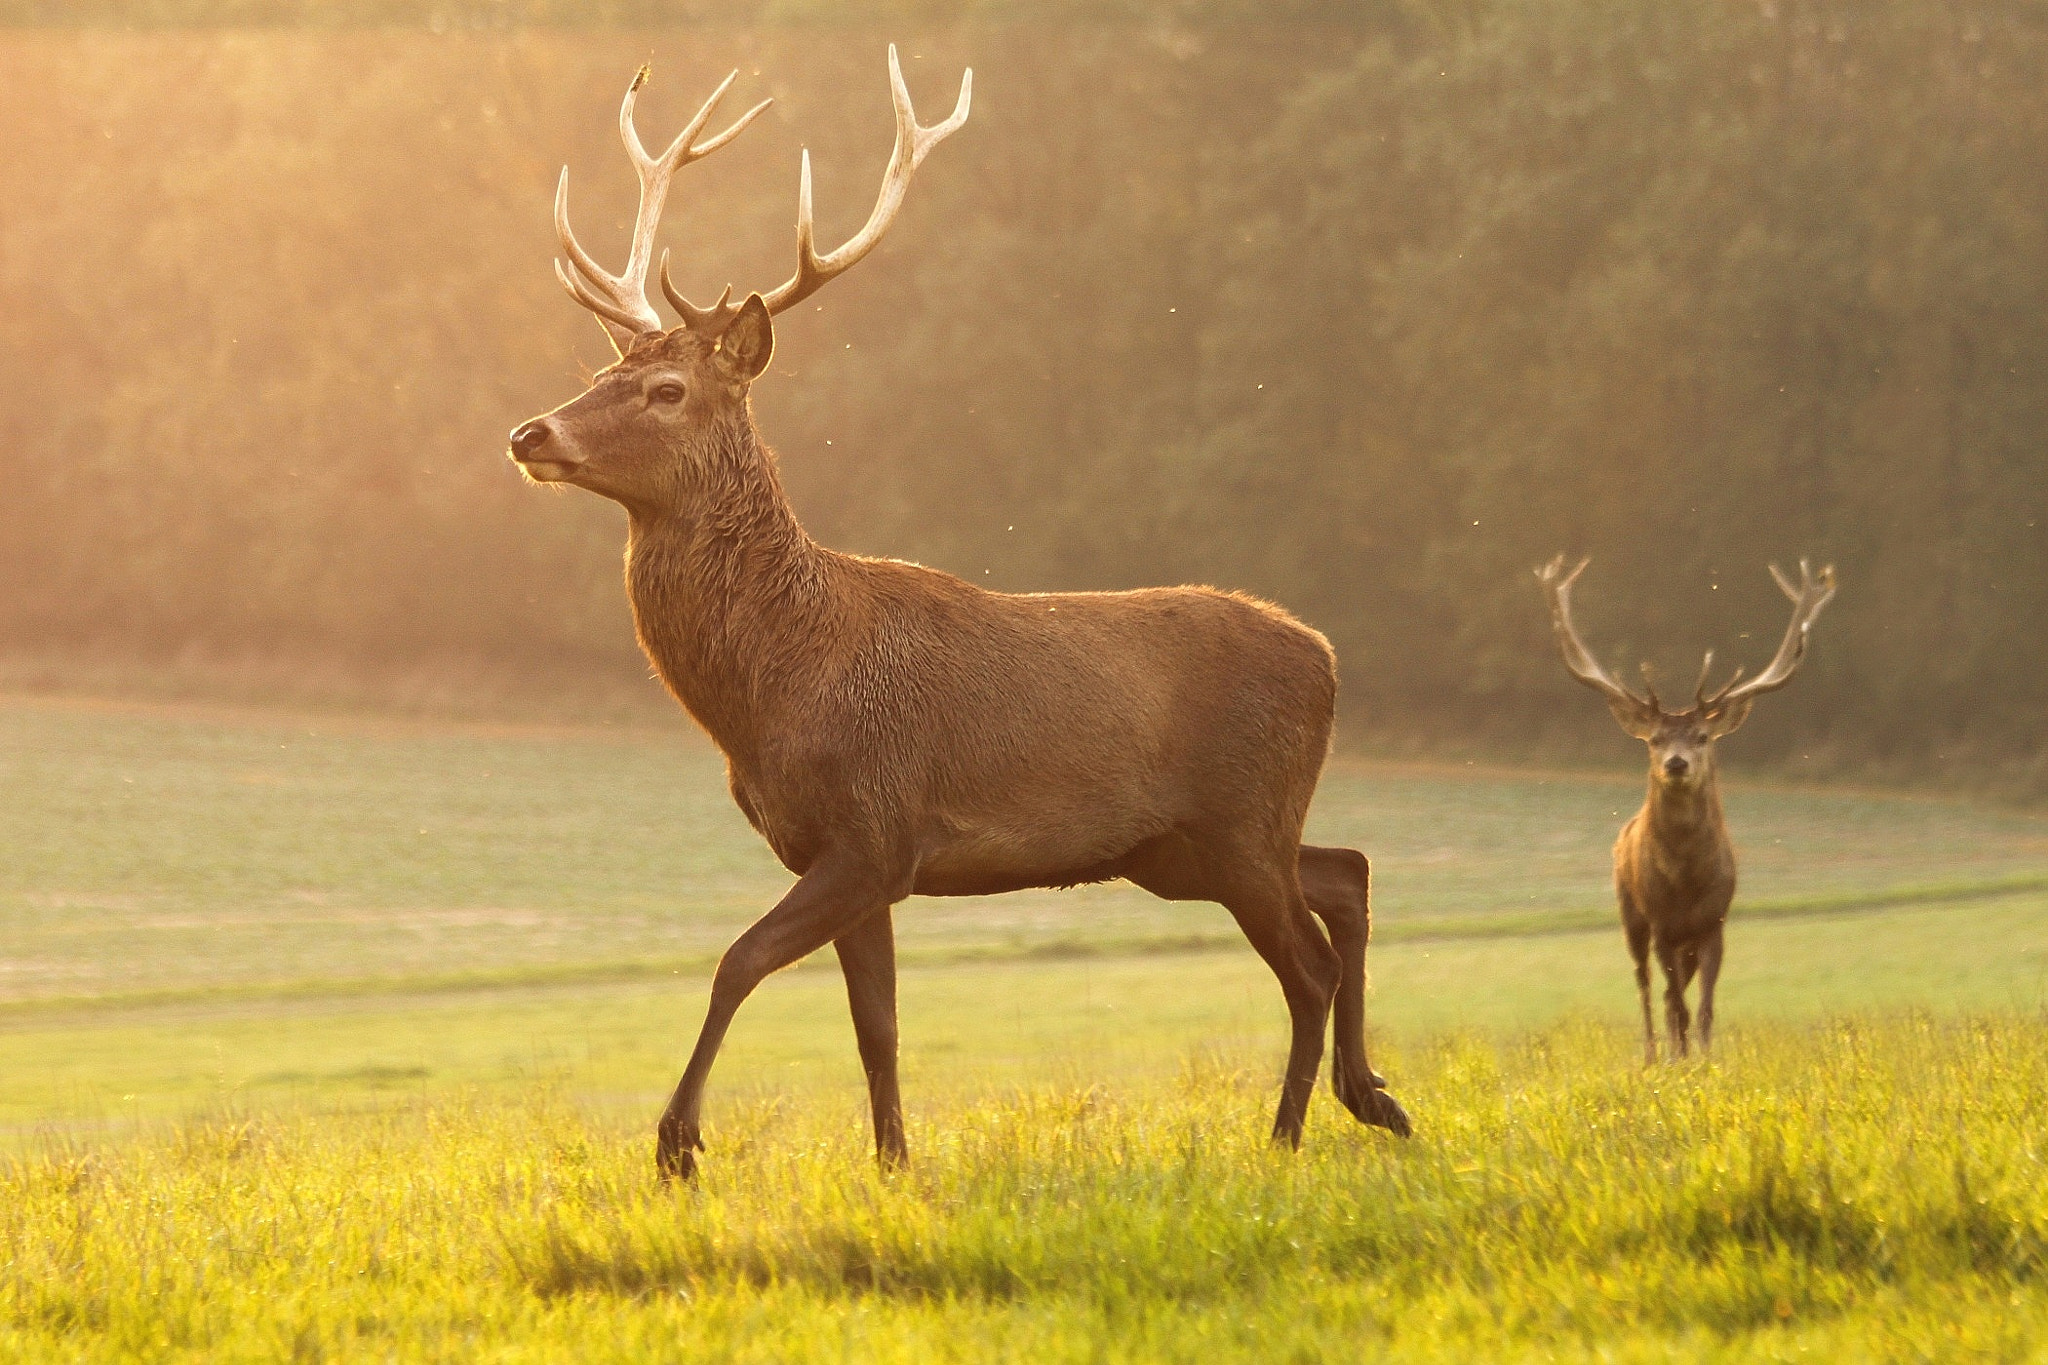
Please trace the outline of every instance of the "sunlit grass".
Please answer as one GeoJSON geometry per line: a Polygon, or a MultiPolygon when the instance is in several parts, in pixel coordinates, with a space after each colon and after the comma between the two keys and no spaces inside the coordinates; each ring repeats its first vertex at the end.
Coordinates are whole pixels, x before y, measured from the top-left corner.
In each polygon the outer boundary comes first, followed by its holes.
{"type": "Polygon", "coordinates": [[[875,1171],[842,987],[829,959],[770,980],[742,1010],[707,1097],[709,1160],[701,1189],[665,1192],[651,1181],[649,1125],[703,1010],[704,965],[787,882],[729,806],[710,750],[683,737],[413,727],[275,716],[0,705],[0,776],[39,795],[0,814],[0,1359],[1021,1360],[2035,1359],[2048,1332],[2048,1182],[2038,1121],[2048,1097],[2048,906],[2039,815],[1891,796],[1735,788],[1729,800],[1745,853],[1715,1062],[1641,1071],[1626,961],[1606,898],[1605,846],[1634,780],[1335,765],[1320,793],[1312,835],[1375,853],[1372,1053],[1421,1124],[1412,1144],[1358,1127],[1322,1094],[1301,1154],[1267,1146],[1285,1016],[1272,978],[1214,907],[1168,906],[1122,890],[901,907],[903,1052],[914,1166],[892,1179],[875,1171]]]}
{"type": "Polygon", "coordinates": [[[1891,1014],[1732,1032],[1714,1063],[1641,1071],[1625,1032],[1582,1023],[1497,1042],[1451,1035],[1411,1056],[1408,1092],[1424,1128],[1409,1145],[1357,1127],[1321,1096],[1302,1153],[1274,1152],[1259,1136],[1271,1091],[1268,1067],[1209,1056],[1145,1086],[1000,1089],[963,1083],[912,1104],[913,1168],[892,1178],[874,1170],[857,1104],[762,1101],[721,1111],[701,1188],[668,1192],[651,1181],[648,1137],[556,1097],[419,1099],[374,1112],[199,1118],[111,1142],[51,1142],[0,1167],[0,1352],[12,1358],[314,1358],[324,1354],[437,1359],[1405,1359],[1636,1358],[2028,1359],[2048,1333],[2048,1158],[2037,1120],[2048,1107],[2048,1021],[2031,1014],[1947,1020],[1891,1014]]]}

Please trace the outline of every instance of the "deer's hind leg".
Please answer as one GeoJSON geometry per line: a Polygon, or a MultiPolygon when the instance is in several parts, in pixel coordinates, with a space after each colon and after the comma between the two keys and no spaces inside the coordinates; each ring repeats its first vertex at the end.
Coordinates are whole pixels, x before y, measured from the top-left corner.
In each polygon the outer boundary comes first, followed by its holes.
{"type": "Polygon", "coordinates": [[[1223,903],[1280,983],[1291,1020],[1291,1041],[1281,1095],[1273,1126],[1273,1140],[1298,1149],[1323,1050],[1330,1009],[1340,981],[1341,966],[1334,950],[1311,920],[1292,867],[1283,874],[1263,869],[1243,876],[1223,895],[1223,903]]]}
{"type": "Polygon", "coordinates": [[[1161,898],[1173,900],[1214,900],[1224,905],[1279,981],[1291,1020],[1290,1050],[1273,1129],[1274,1140],[1297,1148],[1324,1047],[1325,1033],[1341,970],[1337,954],[1311,918],[1301,887],[1296,849],[1233,848],[1233,834],[1203,835],[1177,833],[1161,837],[1133,851],[1118,865],[1118,873],[1161,898]]]}
{"type": "Polygon", "coordinates": [[[1299,851],[1299,875],[1303,894],[1310,910],[1323,921],[1339,960],[1340,973],[1332,1010],[1333,1044],[1330,1071],[1332,1088],[1342,1104],[1360,1120],[1409,1137],[1413,1126],[1402,1107],[1385,1090],[1385,1081],[1368,1063],[1364,1032],[1365,958],[1370,936],[1369,863],[1363,854],[1351,849],[1304,846],[1299,851]]]}

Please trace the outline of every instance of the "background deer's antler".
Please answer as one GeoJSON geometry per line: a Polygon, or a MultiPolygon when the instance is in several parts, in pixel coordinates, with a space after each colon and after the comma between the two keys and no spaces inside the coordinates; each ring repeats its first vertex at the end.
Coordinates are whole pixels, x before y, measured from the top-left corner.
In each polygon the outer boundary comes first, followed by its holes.
{"type": "Polygon", "coordinates": [[[1566,668],[1577,680],[1603,694],[1619,716],[1625,711],[1637,716],[1654,716],[1658,710],[1653,693],[1650,699],[1641,698],[1621,684],[1599,664],[1580,638],[1571,617],[1570,592],[1572,585],[1590,562],[1590,558],[1583,559],[1567,573],[1564,556],[1560,555],[1535,571],[1546,592],[1559,650],[1566,668]]]}
{"type": "MultiPolygon", "coordinates": [[[[1837,590],[1833,565],[1825,566],[1815,575],[1806,559],[1800,561],[1801,582],[1797,586],[1774,564],[1768,566],[1773,579],[1794,605],[1792,616],[1775,657],[1763,672],[1738,686],[1740,672],[1711,697],[1700,693],[1697,703],[1703,714],[1722,714],[1751,701],[1754,697],[1784,687],[1803,661],[1810,626],[1837,590]]],[[[1706,683],[1703,668],[1701,687],[1706,683]]]]}

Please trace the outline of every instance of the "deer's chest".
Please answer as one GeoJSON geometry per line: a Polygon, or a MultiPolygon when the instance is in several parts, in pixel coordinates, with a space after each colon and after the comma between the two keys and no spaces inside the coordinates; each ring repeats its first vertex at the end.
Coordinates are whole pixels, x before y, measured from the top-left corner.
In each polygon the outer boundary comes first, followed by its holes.
{"type": "Polygon", "coordinates": [[[787,869],[800,876],[810,867],[824,841],[824,824],[808,805],[777,799],[776,787],[748,779],[736,764],[728,764],[728,788],[739,810],[787,869]]]}
{"type": "Polygon", "coordinates": [[[1704,929],[1724,919],[1735,887],[1735,865],[1732,851],[1723,840],[1706,837],[1685,839],[1653,838],[1649,831],[1634,825],[1624,831],[1616,868],[1625,893],[1649,919],[1675,932],[1688,928],[1704,929]]]}

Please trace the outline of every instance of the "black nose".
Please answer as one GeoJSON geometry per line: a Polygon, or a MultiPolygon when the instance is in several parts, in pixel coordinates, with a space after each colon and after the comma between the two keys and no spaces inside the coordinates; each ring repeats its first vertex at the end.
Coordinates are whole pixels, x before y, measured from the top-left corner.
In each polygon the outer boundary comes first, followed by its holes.
{"type": "Polygon", "coordinates": [[[521,454],[530,454],[538,450],[550,440],[551,433],[545,419],[534,419],[515,429],[510,436],[512,448],[521,454]]]}
{"type": "Polygon", "coordinates": [[[1665,760],[1664,767],[1667,774],[1675,777],[1684,775],[1688,770],[1689,764],[1687,759],[1679,755],[1672,755],[1665,760]]]}

